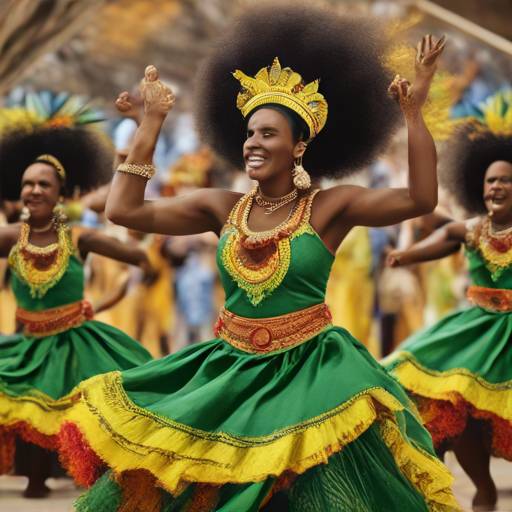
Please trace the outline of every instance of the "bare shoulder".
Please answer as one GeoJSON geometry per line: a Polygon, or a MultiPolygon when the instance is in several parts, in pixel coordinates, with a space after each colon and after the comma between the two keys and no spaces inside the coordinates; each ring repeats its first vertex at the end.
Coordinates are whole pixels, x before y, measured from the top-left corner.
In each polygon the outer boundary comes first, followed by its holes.
{"type": "Polygon", "coordinates": [[[200,189],[187,196],[187,200],[192,202],[198,208],[209,213],[214,214],[217,218],[221,220],[228,217],[231,211],[243,195],[244,194],[222,189],[200,189]]]}
{"type": "Polygon", "coordinates": [[[0,228],[0,257],[4,257],[8,254],[10,250],[17,242],[20,236],[21,232],[21,223],[14,223],[0,228]]]}
{"type": "Polygon", "coordinates": [[[331,220],[333,216],[338,216],[350,203],[355,197],[366,190],[365,188],[354,185],[338,185],[327,189],[323,189],[318,192],[313,203],[312,213],[313,217],[324,218],[331,220]]]}
{"type": "Polygon", "coordinates": [[[317,197],[322,198],[318,202],[330,201],[334,201],[338,202],[343,201],[349,201],[353,197],[358,195],[363,192],[367,190],[363,187],[356,185],[345,184],[341,184],[327,189],[323,189],[318,192],[317,197]]]}

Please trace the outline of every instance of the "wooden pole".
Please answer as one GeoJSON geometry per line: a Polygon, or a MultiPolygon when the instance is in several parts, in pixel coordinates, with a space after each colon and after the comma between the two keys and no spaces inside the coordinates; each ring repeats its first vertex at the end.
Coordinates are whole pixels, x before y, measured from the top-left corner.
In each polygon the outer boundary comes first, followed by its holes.
{"type": "Polygon", "coordinates": [[[413,5],[416,9],[449,25],[463,32],[470,37],[478,40],[503,52],[512,55],[512,42],[478,25],[455,13],[428,0],[416,0],[413,5]]]}

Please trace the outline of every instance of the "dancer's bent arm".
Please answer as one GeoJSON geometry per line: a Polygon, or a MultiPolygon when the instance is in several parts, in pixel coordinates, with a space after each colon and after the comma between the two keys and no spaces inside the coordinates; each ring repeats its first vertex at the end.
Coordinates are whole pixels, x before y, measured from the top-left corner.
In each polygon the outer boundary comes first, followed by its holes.
{"type": "Polygon", "coordinates": [[[440,259],[457,252],[465,241],[467,230],[466,226],[464,222],[450,222],[437,230],[420,242],[414,245],[410,249],[403,251],[392,251],[388,258],[388,264],[393,267],[404,266],[422,262],[440,259]]]}
{"type": "Polygon", "coordinates": [[[409,188],[370,190],[362,187],[343,185],[321,192],[317,207],[312,219],[313,224],[328,247],[334,251],[353,226],[359,225],[376,227],[395,224],[407,219],[431,213],[437,204],[437,156],[434,142],[423,119],[421,110],[426,100],[438,59],[443,49],[444,37],[435,45],[431,36],[427,36],[420,46],[416,60],[416,78],[411,88],[406,81],[397,77],[390,88],[390,95],[397,98],[406,120],[408,131],[409,173],[409,188]]]}
{"type": "MultiPolygon", "coordinates": [[[[202,189],[183,197],[169,198],[151,201],[143,200],[147,179],[138,175],[116,172],[106,205],[106,215],[113,222],[138,231],[170,235],[186,235],[212,231],[219,234],[232,209],[240,197],[240,194],[218,189],[202,189]]],[[[138,165],[151,164],[159,133],[167,114],[160,107],[160,103],[147,103],[145,116],[137,132],[126,162],[138,165]]]]}

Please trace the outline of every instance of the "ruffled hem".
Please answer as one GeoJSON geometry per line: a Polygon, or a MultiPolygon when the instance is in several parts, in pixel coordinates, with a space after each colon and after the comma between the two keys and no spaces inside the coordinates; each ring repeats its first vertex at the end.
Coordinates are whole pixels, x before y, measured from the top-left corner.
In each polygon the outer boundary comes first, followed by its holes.
{"type": "MultiPolygon", "coordinates": [[[[404,410],[402,404],[388,392],[381,388],[373,388],[365,390],[335,409],[305,422],[279,430],[268,436],[256,437],[237,436],[222,432],[201,431],[154,414],[133,404],[124,391],[120,372],[113,372],[89,380],[81,389],[81,400],[71,410],[66,424],[61,431],[72,432],[71,438],[78,439],[81,431],[83,439],[80,443],[87,444],[117,475],[136,470],[145,470],[152,474],[160,487],[177,497],[191,483],[204,484],[211,488],[217,488],[225,484],[239,484],[263,481],[270,477],[299,474],[314,466],[327,463],[329,457],[357,438],[376,421],[382,437],[401,471],[422,494],[440,510],[459,510],[450,488],[453,478],[445,467],[437,459],[405,440],[396,421],[394,412],[404,410]]],[[[81,467],[91,467],[85,459],[81,467]]]]}
{"type": "Polygon", "coordinates": [[[134,494],[142,479],[129,476],[143,474],[174,496],[179,496],[191,483],[209,493],[225,484],[239,484],[264,481],[268,478],[285,477],[286,481],[314,466],[327,463],[329,457],[357,438],[376,421],[382,437],[401,471],[431,505],[431,510],[452,512],[459,509],[451,490],[452,476],[438,460],[404,438],[393,413],[403,410],[403,406],[393,395],[379,387],[367,389],[333,410],[304,422],[279,430],[268,436],[256,437],[237,436],[222,432],[201,431],[154,414],[135,405],[124,392],[120,371],[90,378],[85,385],[77,387],[69,396],[55,401],[43,396],[13,398],[0,393],[0,424],[10,433],[16,425],[25,424],[45,441],[51,438],[51,449],[56,449],[67,470],[78,484],[88,487],[110,466],[124,487],[123,493],[134,494]]]}
{"type": "Polygon", "coordinates": [[[69,424],[65,419],[70,409],[79,399],[78,393],[73,393],[59,400],[53,400],[45,395],[34,390],[34,396],[12,397],[0,392],[0,475],[9,473],[13,469],[15,453],[15,442],[16,436],[27,442],[35,444],[46,450],[57,452],[62,466],[75,480],[78,485],[89,488],[108,468],[105,463],[101,460],[83,440],[81,433],[77,429],[69,428],[69,424]]]}
{"type": "Polygon", "coordinates": [[[422,366],[409,352],[401,352],[390,370],[398,379],[406,389],[410,391],[428,430],[432,436],[435,448],[457,440],[466,428],[468,416],[487,421],[487,427],[492,439],[492,455],[512,461],[512,381],[496,384],[489,383],[478,375],[462,367],[443,372],[434,371],[422,366]]]}

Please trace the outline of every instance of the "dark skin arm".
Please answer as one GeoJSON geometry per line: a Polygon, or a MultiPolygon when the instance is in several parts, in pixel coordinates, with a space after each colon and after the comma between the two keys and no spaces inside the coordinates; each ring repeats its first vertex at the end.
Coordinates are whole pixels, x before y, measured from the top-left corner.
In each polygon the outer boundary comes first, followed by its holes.
{"type": "Polygon", "coordinates": [[[126,295],[128,289],[129,283],[129,279],[126,279],[123,283],[117,286],[106,295],[98,300],[93,304],[93,309],[96,314],[108,309],[109,309],[121,301],[126,295]]]}
{"type": "MultiPolygon", "coordinates": [[[[218,235],[231,211],[241,195],[220,189],[203,189],[186,196],[151,201],[143,200],[147,179],[139,176],[118,172],[114,178],[106,205],[106,215],[113,222],[138,231],[168,235],[188,235],[211,231],[218,235]]],[[[146,104],[145,116],[136,134],[126,162],[139,165],[151,163],[160,131],[169,109],[168,104],[158,101],[146,104]]]]}
{"type": "Polygon", "coordinates": [[[356,186],[344,185],[321,191],[318,196],[312,218],[312,222],[327,247],[334,252],[353,226],[357,225],[378,227],[396,224],[402,221],[431,213],[437,205],[437,156],[434,141],[424,122],[421,110],[425,102],[436,69],[437,61],[444,47],[444,37],[435,45],[432,36],[427,36],[420,45],[416,60],[416,78],[411,88],[406,81],[397,77],[390,88],[390,95],[398,100],[407,124],[408,138],[409,184],[408,188],[391,189],[368,189],[356,186]]]}
{"type": "Polygon", "coordinates": [[[466,226],[464,222],[450,222],[435,231],[429,236],[406,251],[392,251],[388,257],[388,264],[392,267],[404,266],[422,262],[440,259],[455,253],[459,251],[466,238],[467,230],[466,226]]]}
{"type": "Polygon", "coordinates": [[[16,243],[19,238],[20,234],[20,223],[10,225],[0,228],[0,257],[8,257],[9,253],[12,248],[16,243]]]}
{"type": "Polygon", "coordinates": [[[152,268],[148,258],[145,252],[101,233],[87,230],[79,236],[78,243],[78,247],[82,259],[85,259],[88,253],[92,252],[122,262],[143,268],[148,273],[152,273],[152,268]]]}

